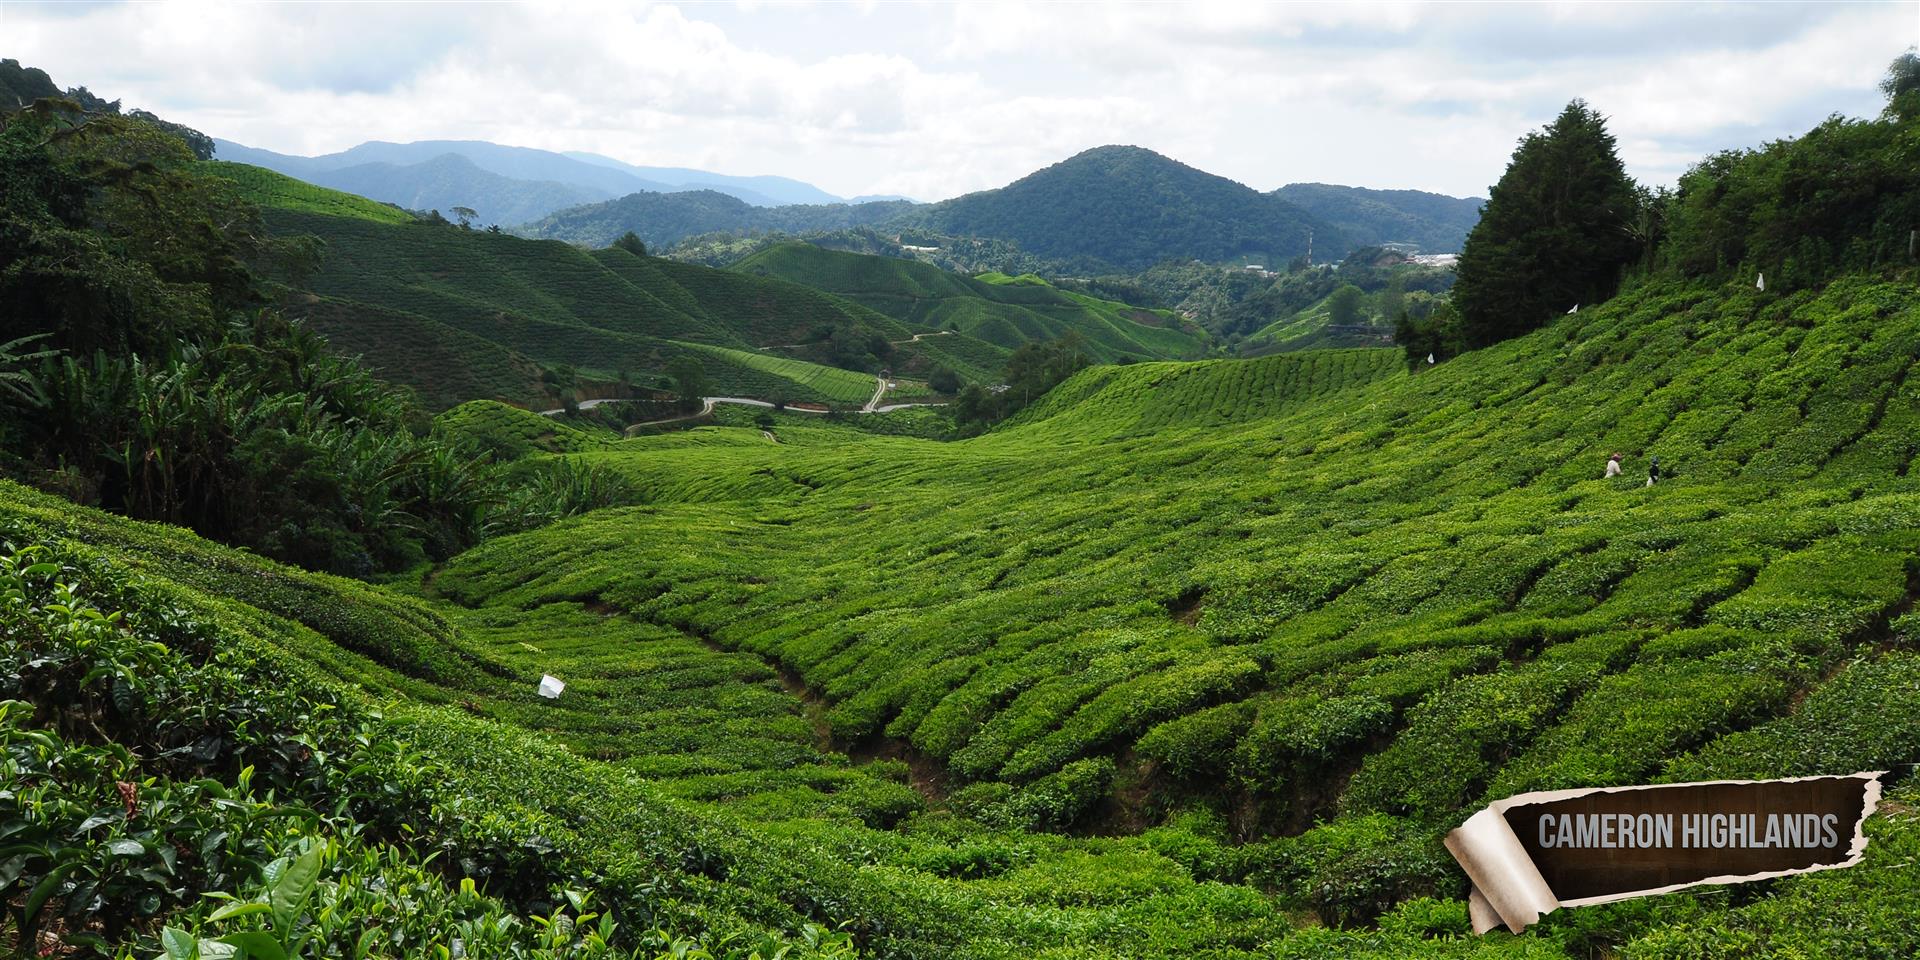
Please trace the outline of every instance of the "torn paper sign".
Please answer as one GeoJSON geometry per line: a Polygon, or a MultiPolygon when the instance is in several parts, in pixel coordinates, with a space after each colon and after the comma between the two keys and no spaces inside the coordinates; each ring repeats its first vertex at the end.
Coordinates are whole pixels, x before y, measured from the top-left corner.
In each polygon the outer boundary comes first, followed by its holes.
{"type": "Polygon", "coordinates": [[[1445,843],[1472,882],[1468,906],[1476,934],[1504,925],[1515,934],[1559,907],[1598,904],[1710,884],[1727,884],[1855,865],[1867,847],[1863,824],[1879,802],[1882,771],[1759,781],[1727,781],[1532,792],[1493,803],[1447,835],[1445,843]]]}

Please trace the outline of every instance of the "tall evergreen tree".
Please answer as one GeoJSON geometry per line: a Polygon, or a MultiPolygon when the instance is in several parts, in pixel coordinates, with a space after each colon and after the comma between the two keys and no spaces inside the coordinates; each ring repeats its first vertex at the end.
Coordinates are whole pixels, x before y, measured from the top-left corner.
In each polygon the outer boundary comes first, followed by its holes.
{"type": "Polygon", "coordinates": [[[1469,347],[1483,346],[1528,332],[1578,304],[1604,300],[1616,291],[1623,268],[1640,253],[1632,228],[1638,203],[1634,182],[1626,175],[1603,117],[1584,102],[1576,99],[1546,128],[1522,138],[1501,181],[1492,187],[1481,221],[1469,235],[1457,265],[1457,281],[1451,298],[1460,317],[1462,341],[1469,347]]]}

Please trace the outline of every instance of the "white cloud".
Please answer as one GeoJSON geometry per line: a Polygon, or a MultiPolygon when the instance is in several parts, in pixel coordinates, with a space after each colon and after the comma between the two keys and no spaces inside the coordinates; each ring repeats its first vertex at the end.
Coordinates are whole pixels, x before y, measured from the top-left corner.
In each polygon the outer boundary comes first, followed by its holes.
{"type": "Polygon", "coordinates": [[[1704,151],[1796,134],[1829,112],[1866,113],[1878,107],[1873,85],[1886,61],[1920,36],[1920,5],[1603,4],[1474,5],[1205,2],[1194,4],[667,5],[141,4],[62,8],[0,3],[4,54],[228,139],[299,154],[338,150],[368,139],[468,138],[607,154],[638,163],[796,176],[841,194],[894,192],[931,199],[998,185],[1092,145],[1133,142],[1262,189],[1301,179],[1478,194],[1498,176],[1516,139],[1580,95],[1609,115],[1631,170],[1651,180],[1669,180],[1704,151]]]}

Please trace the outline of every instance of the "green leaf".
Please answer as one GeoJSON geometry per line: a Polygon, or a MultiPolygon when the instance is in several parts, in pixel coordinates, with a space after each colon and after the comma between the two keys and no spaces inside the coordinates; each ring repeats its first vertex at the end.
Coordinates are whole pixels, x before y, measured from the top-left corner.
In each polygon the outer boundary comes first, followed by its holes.
{"type": "Polygon", "coordinates": [[[286,960],[287,954],[284,948],[274,936],[262,931],[244,931],[222,937],[221,942],[242,949],[247,957],[263,960],[286,960]]]}
{"type": "Polygon", "coordinates": [[[160,941],[167,957],[173,960],[190,960],[197,955],[195,938],[190,934],[177,928],[167,927],[161,932],[160,941]]]}
{"type": "Polygon", "coordinates": [[[79,865],[77,861],[68,861],[54,866],[29,895],[23,906],[21,919],[30,924],[47,901],[59,887],[65,876],[79,865]]]}
{"type": "Polygon", "coordinates": [[[321,849],[314,847],[287,866],[274,883],[270,895],[275,929],[283,931],[290,929],[291,924],[316,883],[321,867],[321,849]]]}
{"type": "Polygon", "coordinates": [[[208,918],[209,922],[216,922],[238,917],[246,916],[270,911],[273,907],[267,902],[247,902],[231,903],[216,910],[208,918]]]}
{"type": "Polygon", "coordinates": [[[108,846],[109,851],[112,855],[126,857],[134,857],[143,855],[146,851],[146,847],[140,841],[129,839],[122,839],[111,842],[108,846]]]}

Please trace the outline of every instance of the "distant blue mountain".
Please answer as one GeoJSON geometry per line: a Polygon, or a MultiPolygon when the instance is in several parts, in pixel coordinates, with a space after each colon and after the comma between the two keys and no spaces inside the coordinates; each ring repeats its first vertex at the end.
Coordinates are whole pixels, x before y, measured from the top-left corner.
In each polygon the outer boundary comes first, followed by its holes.
{"type": "Polygon", "coordinates": [[[594,153],[564,153],[478,141],[436,140],[397,143],[370,141],[341,152],[312,157],[283,154],[216,139],[217,158],[265,167],[306,181],[414,209],[439,209],[444,214],[453,206],[470,207],[479,213],[479,223],[509,225],[530,222],[567,207],[600,202],[639,192],[669,193],[708,189],[759,207],[848,202],[807,183],[779,176],[733,176],[686,168],[640,167],[594,153]]]}

